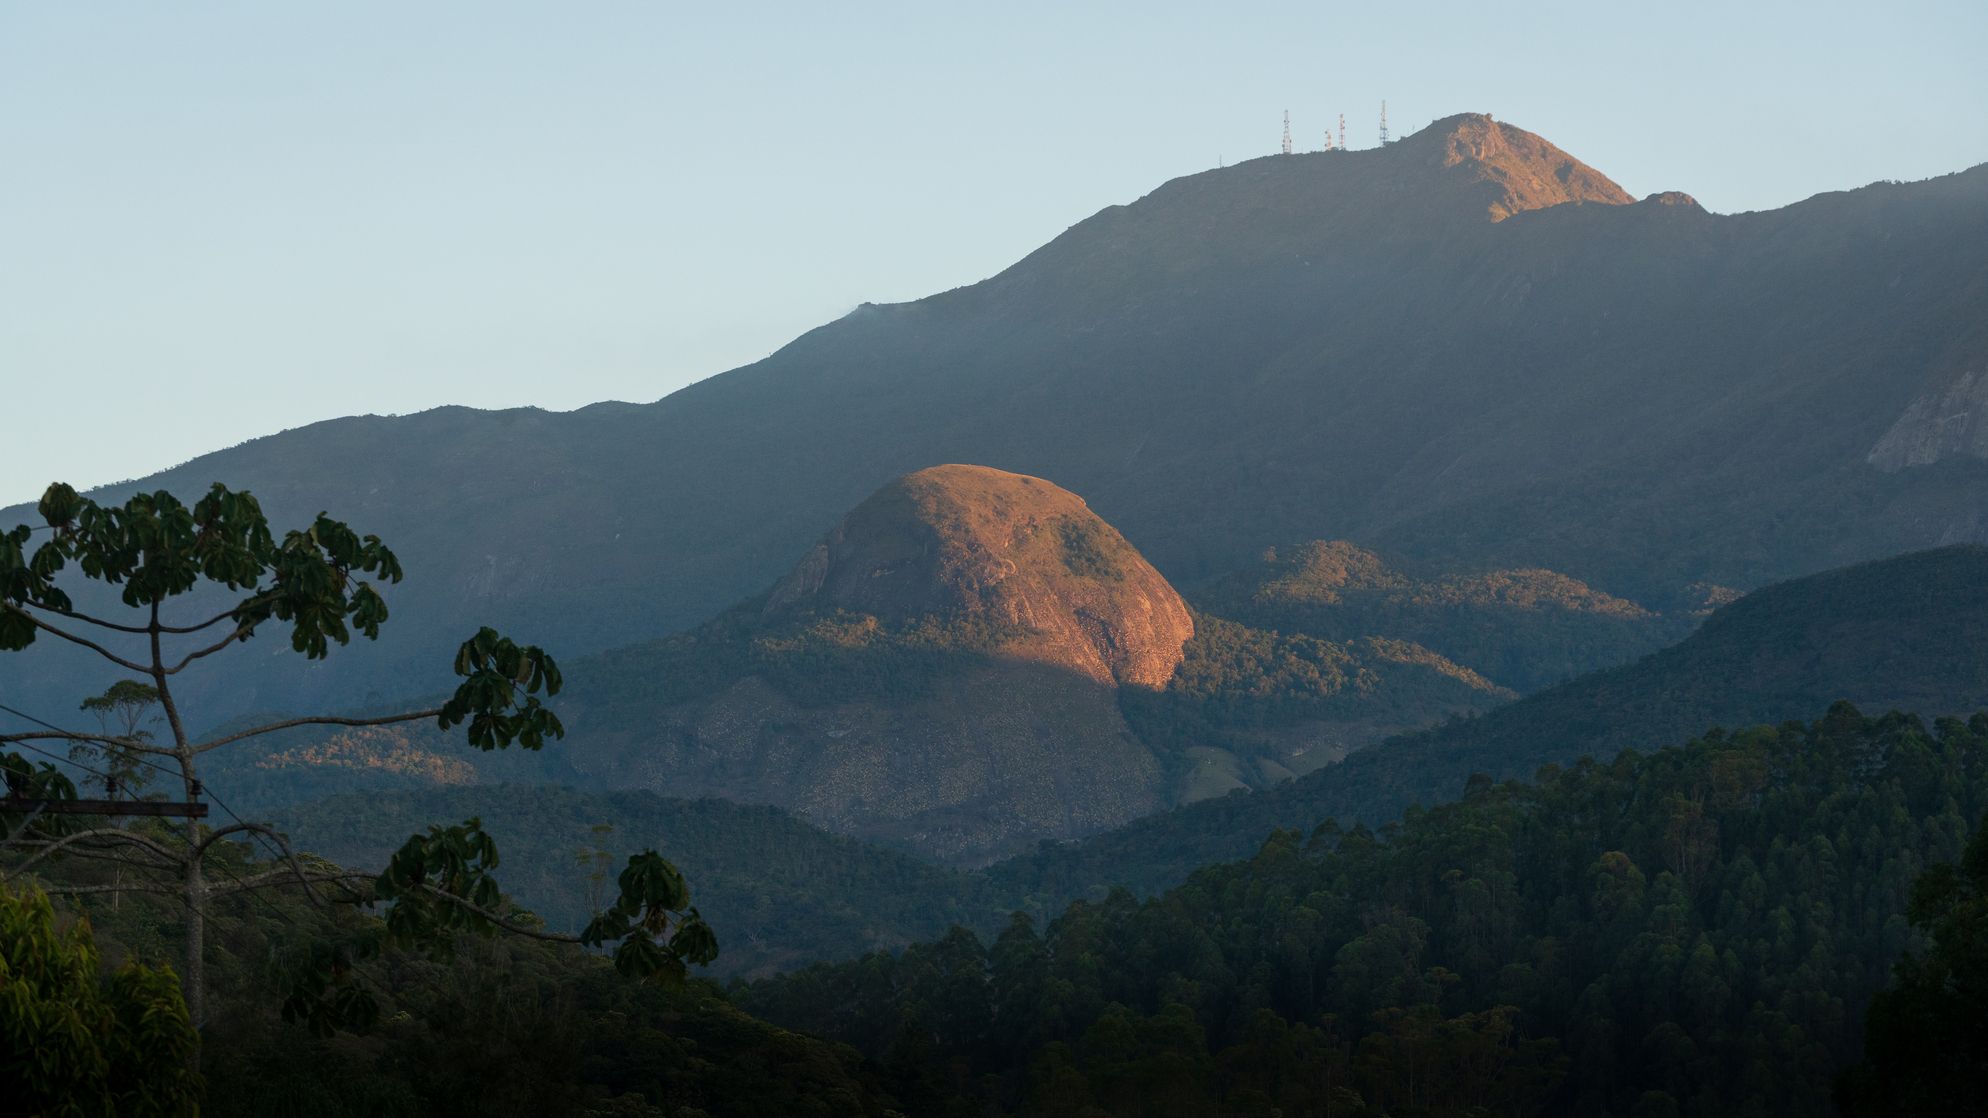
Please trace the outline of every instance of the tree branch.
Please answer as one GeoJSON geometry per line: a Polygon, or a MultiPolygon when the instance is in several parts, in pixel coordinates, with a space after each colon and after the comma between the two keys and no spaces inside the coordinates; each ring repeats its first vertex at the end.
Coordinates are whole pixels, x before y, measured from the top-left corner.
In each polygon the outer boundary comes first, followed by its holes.
{"type": "Polygon", "coordinates": [[[483,908],[468,900],[434,886],[423,884],[423,890],[439,899],[449,902],[511,933],[551,942],[582,943],[579,936],[536,929],[513,923],[502,916],[483,908]]]}
{"type": "Polygon", "coordinates": [[[178,895],[181,887],[173,884],[155,884],[134,881],[127,883],[85,886],[67,886],[45,885],[42,890],[47,894],[69,896],[128,892],[178,895]]]}
{"type": "Polygon", "coordinates": [[[164,864],[143,861],[128,854],[113,853],[109,848],[85,847],[78,846],[64,851],[64,857],[110,862],[126,869],[145,870],[172,871],[178,869],[178,863],[164,864]]]}
{"type": "MultiPolygon", "coordinates": [[[[351,889],[355,893],[363,893],[365,899],[356,903],[378,903],[374,886],[376,875],[355,871],[324,871],[292,870],[279,868],[214,889],[211,893],[218,895],[278,884],[287,876],[302,883],[308,882],[345,884],[349,889],[354,881],[364,883],[365,889],[351,889]]],[[[552,932],[516,923],[475,903],[433,885],[424,884],[419,888],[435,898],[459,907],[509,933],[550,942],[581,943],[580,937],[564,933],[552,932]]]]}
{"type": "Polygon", "coordinates": [[[175,750],[144,744],[133,738],[55,731],[0,735],[0,745],[35,740],[52,740],[95,743],[119,746],[139,752],[165,756],[176,756],[175,750]]]}
{"type": "Polygon", "coordinates": [[[177,674],[194,662],[222,651],[231,644],[244,639],[253,632],[253,626],[238,626],[223,640],[213,645],[202,648],[188,654],[174,666],[165,670],[164,674],[169,675],[177,674]]]}
{"type": "Polygon", "coordinates": [[[232,734],[194,746],[193,753],[203,753],[245,739],[281,730],[309,725],[328,725],[348,727],[365,727],[394,724],[438,717],[442,712],[440,708],[373,718],[351,718],[322,716],[291,719],[232,734]]]}
{"type": "MultiPolygon", "coordinates": [[[[191,626],[176,626],[160,625],[159,630],[163,633],[182,635],[199,632],[223,621],[231,619],[244,610],[275,599],[276,594],[273,592],[254,596],[207,620],[191,626]]],[[[138,630],[144,632],[150,630],[138,630]]]]}
{"type": "Polygon", "coordinates": [[[0,609],[6,609],[26,619],[35,626],[57,637],[89,649],[108,660],[137,674],[146,675],[154,674],[151,668],[123,658],[96,643],[58,628],[10,602],[0,600],[0,609]]]}
{"type": "Polygon", "coordinates": [[[54,840],[27,840],[20,844],[41,847],[39,851],[18,866],[7,872],[5,876],[13,876],[24,872],[38,862],[44,860],[69,845],[84,839],[113,839],[151,850],[169,865],[178,865],[180,860],[176,854],[145,836],[119,828],[94,828],[69,834],[54,840]]]}
{"type": "Polygon", "coordinates": [[[284,835],[265,825],[246,822],[240,822],[211,832],[195,849],[195,857],[202,857],[214,842],[233,833],[252,833],[264,835],[275,843],[282,857],[289,865],[304,888],[307,898],[320,907],[325,903],[311,888],[304,868],[299,862],[284,835]]]}
{"type": "Polygon", "coordinates": [[[43,603],[30,601],[25,604],[30,607],[70,619],[80,621],[115,631],[137,635],[145,635],[150,631],[143,627],[123,625],[73,611],[50,606],[43,603]]]}
{"type": "MultiPolygon", "coordinates": [[[[210,895],[222,895],[267,887],[292,881],[307,886],[311,884],[345,884],[355,880],[371,883],[375,875],[354,871],[309,870],[293,863],[209,889],[210,895]]],[[[368,900],[359,903],[372,903],[368,900]]]]}

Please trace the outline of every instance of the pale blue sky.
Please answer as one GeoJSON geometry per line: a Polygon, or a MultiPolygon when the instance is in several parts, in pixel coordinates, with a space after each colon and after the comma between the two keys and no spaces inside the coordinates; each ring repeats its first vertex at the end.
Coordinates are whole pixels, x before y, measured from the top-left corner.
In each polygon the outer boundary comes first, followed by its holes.
{"type": "Polygon", "coordinates": [[[1681,188],[1720,212],[1775,207],[1824,190],[1946,173],[1988,160],[1988,5],[1979,0],[1911,3],[1422,4],[824,4],[701,6],[667,3],[0,3],[0,488],[0,503],[31,498],[54,477],[88,485],[143,474],[220,446],[338,414],[411,411],[446,403],[571,408],[602,399],[651,400],[694,380],[755,359],[863,301],[900,301],[983,279],[1102,206],[1131,201],[1170,177],[1274,151],[1284,108],[1304,148],[1343,110],[1354,146],[1371,146],[1382,97],[1398,134],[1457,111],[1486,111],[1544,135],[1639,194],[1681,188]]]}

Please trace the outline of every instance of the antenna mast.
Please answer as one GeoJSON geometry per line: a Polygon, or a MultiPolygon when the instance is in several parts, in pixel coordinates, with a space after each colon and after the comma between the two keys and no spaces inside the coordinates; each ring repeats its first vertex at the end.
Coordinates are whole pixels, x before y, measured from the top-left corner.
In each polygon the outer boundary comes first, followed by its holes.
{"type": "Polygon", "coordinates": [[[1389,138],[1385,99],[1381,103],[1379,130],[1379,140],[1381,145],[1385,146],[1390,142],[1389,138]]]}
{"type": "Polygon", "coordinates": [[[1292,154],[1293,146],[1290,128],[1289,111],[1285,110],[1283,116],[1283,132],[1281,148],[1281,154],[1286,155],[1292,154]]]}
{"type": "Polygon", "coordinates": [[[1338,114],[1338,146],[1342,151],[1346,146],[1345,130],[1345,118],[1343,113],[1338,114]]]}

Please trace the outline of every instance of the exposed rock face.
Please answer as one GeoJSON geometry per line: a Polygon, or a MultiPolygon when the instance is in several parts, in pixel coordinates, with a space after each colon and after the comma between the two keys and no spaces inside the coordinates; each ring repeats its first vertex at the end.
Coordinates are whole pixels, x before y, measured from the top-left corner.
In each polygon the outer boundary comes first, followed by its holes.
{"type": "Polygon", "coordinates": [[[1439,121],[1400,142],[1435,154],[1444,168],[1459,168],[1472,179],[1496,185],[1499,194],[1486,208],[1494,222],[1521,212],[1573,202],[1594,202],[1616,205],[1632,203],[1635,199],[1613,181],[1536,134],[1494,121],[1488,114],[1462,114],[1439,121]]]}
{"type": "Polygon", "coordinates": [[[858,505],[779,582],[758,607],[744,606],[702,628],[595,672],[598,701],[577,686],[572,719],[574,768],[604,783],[775,804],[834,831],[911,846],[930,856],[971,865],[1027,848],[1042,840],[1079,838],[1167,805],[1165,766],[1128,725],[1120,709],[1121,688],[1164,689],[1180,666],[1195,624],[1179,595],[1125,539],[1073,494],[1043,479],[972,465],[942,465],[901,476],[858,505]],[[676,701],[658,702],[638,680],[690,675],[698,664],[715,673],[709,682],[676,701]]]}
{"type": "Polygon", "coordinates": [[[1035,663],[967,662],[940,680],[930,694],[904,704],[864,698],[822,706],[803,706],[757,677],[745,677],[708,701],[664,710],[646,733],[609,753],[575,751],[584,772],[602,758],[610,763],[592,773],[618,784],[779,805],[828,830],[912,847],[932,858],[974,865],[1029,848],[1042,839],[1072,839],[1114,826],[1167,806],[1161,765],[1131,733],[1119,712],[1113,691],[1035,663]]]}
{"type": "Polygon", "coordinates": [[[1929,464],[1954,455],[1988,459],[1988,367],[1964,371],[1952,379],[1944,389],[1916,397],[1872,449],[1867,459],[1872,465],[1888,471],[1929,464]]]}
{"type": "Polygon", "coordinates": [[[1346,594],[1369,592],[1396,603],[1429,606],[1507,606],[1522,610],[1550,608],[1569,612],[1648,618],[1651,612],[1636,604],[1601,591],[1561,573],[1541,568],[1504,569],[1417,582],[1389,567],[1378,554],[1342,540],[1309,542],[1280,559],[1274,552],[1265,558],[1272,572],[1256,589],[1253,597],[1262,602],[1282,601],[1318,604],[1339,604],[1346,594]]]}
{"type": "Polygon", "coordinates": [[[1678,191],[1666,191],[1647,195],[1640,204],[1669,207],[1680,207],[1701,210],[1704,209],[1691,194],[1678,191]]]}
{"type": "Polygon", "coordinates": [[[1182,647],[1194,632],[1187,606],[1163,577],[1079,497],[1039,478],[973,465],[943,465],[914,472],[885,486],[858,507],[775,588],[765,609],[769,618],[800,607],[843,609],[898,623],[930,616],[970,619],[997,633],[1000,656],[1065,668],[1098,684],[1163,688],[1182,660],[1182,647]]]}

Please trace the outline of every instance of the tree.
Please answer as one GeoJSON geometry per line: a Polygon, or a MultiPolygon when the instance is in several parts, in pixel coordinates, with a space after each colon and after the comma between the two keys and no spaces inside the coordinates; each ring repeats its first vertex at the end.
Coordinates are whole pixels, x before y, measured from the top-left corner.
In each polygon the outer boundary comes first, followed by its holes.
{"type": "Polygon", "coordinates": [[[1982,820],[1958,864],[1933,865],[1915,882],[1908,915],[1912,925],[1931,939],[1929,950],[1909,954],[1897,964],[1894,986],[1875,995],[1867,1014],[1865,1060],[1838,1079],[1837,1102],[1845,1114],[1942,1115],[1967,1112],[1988,1093],[1988,819],[1982,820]]]}
{"type": "Polygon", "coordinates": [[[601,844],[606,842],[614,829],[611,823],[600,822],[590,826],[591,843],[580,848],[576,853],[576,865],[582,872],[588,885],[588,911],[593,916],[599,916],[603,910],[602,899],[612,860],[612,852],[601,844]]]}
{"type": "MultiPolygon", "coordinates": [[[[367,717],[307,715],[209,736],[195,736],[173,690],[182,674],[272,628],[288,636],[291,650],[315,661],[358,634],[374,640],[390,615],[382,587],[402,579],[400,562],[383,542],[320,513],[309,525],[276,537],[254,496],[217,484],[189,508],[168,492],[139,493],[121,505],[101,505],[61,483],[49,487],[38,505],[42,526],[20,525],[0,535],[0,651],[24,651],[46,636],[79,646],[148,683],[170,738],[159,742],[138,731],[146,694],[114,687],[101,697],[107,719],[96,734],[51,730],[0,735],[0,745],[46,742],[122,751],[150,768],[176,776],[189,803],[203,796],[199,765],[206,754],[275,732],[305,726],[362,727],[433,719],[442,731],[464,725],[470,746],[487,751],[517,746],[535,751],[565,730],[541,698],[558,694],[563,678],[550,655],[484,627],[461,645],[452,666],[461,683],[440,707],[367,717]],[[72,567],[85,579],[118,588],[124,612],[105,616],[78,607],[57,579],[72,567]],[[191,597],[234,599],[224,609],[183,618],[191,597]]],[[[177,893],[184,903],[186,938],[183,983],[192,1020],[203,1022],[205,912],[210,898],[238,891],[295,886],[317,899],[384,907],[385,944],[445,954],[459,933],[505,931],[541,939],[612,945],[617,968],[632,976],[670,980],[717,956],[715,938],[691,905],[682,875],[652,850],[631,856],[619,879],[620,895],[579,937],[555,933],[508,915],[492,872],[498,861],[496,845],[475,819],[412,836],[377,875],[301,860],[274,828],[246,820],[209,828],[190,818],[177,844],[122,827],[68,827],[60,814],[7,822],[9,841],[28,855],[8,871],[15,875],[67,857],[107,859],[136,873],[110,884],[51,884],[50,894],[177,893]],[[265,841],[277,854],[276,864],[260,874],[216,885],[207,881],[205,862],[217,842],[246,839],[265,841]]],[[[291,1000],[316,1024],[336,1023],[345,1009],[363,1016],[366,1000],[336,982],[348,973],[333,952],[320,989],[302,983],[291,1000]]],[[[55,785],[17,755],[6,762],[9,784],[55,785]]]]}
{"type": "Polygon", "coordinates": [[[79,709],[96,715],[103,738],[97,742],[78,742],[70,747],[70,760],[96,773],[91,779],[107,799],[117,799],[122,792],[135,798],[156,771],[146,764],[138,750],[123,742],[149,744],[155,736],[144,726],[157,723],[158,689],[140,681],[125,679],[113,683],[103,694],[85,699],[79,709]],[[122,732],[113,734],[113,726],[122,732]]]}
{"type": "Polygon", "coordinates": [[[107,979],[102,976],[97,948],[86,920],[58,932],[52,905],[41,891],[31,886],[19,892],[0,886],[0,1105],[8,1113],[46,1115],[190,1115],[198,1113],[202,1081],[188,1065],[198,1041],[172,971],[127,964],[107,979]]]}

